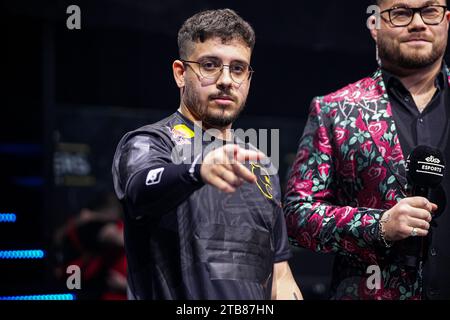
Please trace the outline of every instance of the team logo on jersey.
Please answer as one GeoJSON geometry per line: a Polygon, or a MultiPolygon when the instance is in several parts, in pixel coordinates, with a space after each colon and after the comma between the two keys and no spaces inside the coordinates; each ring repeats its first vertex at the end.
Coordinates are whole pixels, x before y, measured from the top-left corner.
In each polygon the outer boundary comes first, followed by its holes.
{"type": "Polygon", "coordinates": [[[184,137],[189,139],[194,137],[195,135],[194,131],[192,131],[189,127],[184,124],[178,124],[173,127],[173,129],[184,137]]]}
{"type": "Polygon", "coordinates": [[[157,169],[153,169],[148,172],[146,179],[146,184],[147,186],[154,185],[160,183],[163,171],[164,171],[164,168],[159,168],[157,169]]]}
{"type": "Polygon", "coordinates": [[[250,163],[251,165],[251,169],[252,173],[256,175],[257,179],[256,183],[262,194],[268,199],[273,199],[272,189],[272,185],[268,171],[263,167],[262,166],[255,163],[250,163]]]}
{"type": "Polygon", "coordinates": [[[189,127],[184,124],[180,124],[176,125],[172,128],[168,127],[168,128],[171,133],[172,140],[178,145],[182,145],[191,144],[191,140],[195,135],[194,131],[192,131],[189,127]]]}

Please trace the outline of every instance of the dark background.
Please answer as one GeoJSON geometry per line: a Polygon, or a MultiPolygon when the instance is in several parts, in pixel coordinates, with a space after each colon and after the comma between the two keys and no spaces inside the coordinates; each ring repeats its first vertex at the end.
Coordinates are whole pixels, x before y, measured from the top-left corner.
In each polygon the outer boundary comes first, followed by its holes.
{"type": "MultiPolygon", "coordinates": [[[[366,27],[368,1],[221,1],[141,0],[37,1],[5,0],[1,20],[6,33],[2,40],[2,50],[7,56],[2,60],[1,79],[0,173],[1,185],[0,212],[15,212],[19,218],[16,224],[0,224],[0,250],[25,249],[51,249],[53,231],[83,206],[90,194],[99,189],[112,190],[110,168],[115,146],[125,131],[156,121],[174,112],[179,104],[178,90],[172,77],[171,62],[178,57],[176,35],[183,21],[200,10],[226,7],[234,9],[255,28],[257,39],[252,61],[255,72],[246,109],[235,127],[280,129],[280,175],[283,186],[306,120],[309,103],[314,96],[332,92],[373,72],[376,68],[374,44],[366,27]],[[76,3],[81,9],[81,30],[68,30],[66,26],[66,7],[76,3]]],[[[13,294],[46,293],[53,290],[50,253],[49,258],[38,261],[0,261],[0,295],[13,294]]],[[[291,265],[306,298],[327,299],[332,257],[297,249],[291,265]]]]}

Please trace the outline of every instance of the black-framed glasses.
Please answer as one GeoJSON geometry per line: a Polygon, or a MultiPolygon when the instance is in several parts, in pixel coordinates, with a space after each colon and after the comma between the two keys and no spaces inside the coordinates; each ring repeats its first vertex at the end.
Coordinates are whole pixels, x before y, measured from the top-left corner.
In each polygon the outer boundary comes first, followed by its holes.
{"type": "Polygon", "coordinates": [[[405,27],[409,25],[413,20],[416,13],[419,13],[423,21],[427,25],[438,25],[444,20],[445,14],[447,10],[447,6],[441,5],[430,5],[422,7],[417,8],[401,7],[396,7],[382,11],[380,14],[387,13],[389,14],[389,20],[391,24],[397,27],[405,27]]]}
{"type": "MultiPolygon", "coordinates": [[[[246,63],[236,61],[229,64],[230,65],[225,65],[218,59],[211,59],[210,58],[197,61],[191,61],[180,59],[184,64],[196,64],[198,68],[199,75],[204,78],[210,79],[215,81],[219,78],[225,67],[229,69],[230,76],[232,80],[236,83],[240,85],[245,81],[250,79],[254,71],[250,65],[246,63]]],[[[196,71],[192,68],[194,72],[196,71]]]]}

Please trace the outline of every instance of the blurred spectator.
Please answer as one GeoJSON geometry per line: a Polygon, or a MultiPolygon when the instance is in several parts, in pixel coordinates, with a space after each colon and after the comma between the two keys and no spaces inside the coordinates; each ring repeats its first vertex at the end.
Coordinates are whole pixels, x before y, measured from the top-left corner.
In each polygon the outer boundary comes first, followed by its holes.
{"type": "Polygon", "coordinates": [[[102,300],[126,300],[126,290],[127,286],[126,275],[126,260],[124,246],[122,214],[122,207],[113,194],[102,192],[95,195],[88,205],[81,210],[78,215],[72,218],[55,233],[55,249],[57,265],[55,270],[56,276],[65,287],[66,279],[71,275],[66,273],[67,267],[71,265],[78,265],[81,270],[81,289],[76,291],[77,299],[102,300]]]}

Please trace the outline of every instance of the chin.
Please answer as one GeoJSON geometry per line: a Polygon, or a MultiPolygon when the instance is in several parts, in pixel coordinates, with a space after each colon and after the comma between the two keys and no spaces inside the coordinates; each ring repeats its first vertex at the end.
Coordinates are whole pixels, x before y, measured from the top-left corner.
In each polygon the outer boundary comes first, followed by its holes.
{"type": "Polygon", "coordinates": [[[221,112],[208,112],[207,116],[205,117],[205,121],[210,125],[217,128],[218,127],[225,127],[232,124],[236,119],[238,115],[239,114],[235,111],[231,112],[223,111],[219,111],[221,112]]]}
{"type": "Polygon", "coordinates": [[[422,61],[426,61],[430,60],[433,55],[431,51],[432,50],[424,49],[421,49],[417,50],[405,52],[401,55],[403,56],[405,60],[414,61],[418,61],[416,62],[422,61]]]}
{"type": "Polygon", "coordinates": [[[414,47],[413,49],[409,48],[408,50],[403,50],[403,54],[405,57],[412,58],[425,59],[432,55],[432,51],[433,49],[432,47],[427,45],[428,46],[422,46],[414,47]]]}
{"type": "Polygon", "coordinates": [[[236,114],[236,112],[232,112],[226,111],[223,112],[221,111],[217,112],[213,112],[209,114],[210,119],[211,118],[218,119],[233,119],[236,114]]]}

